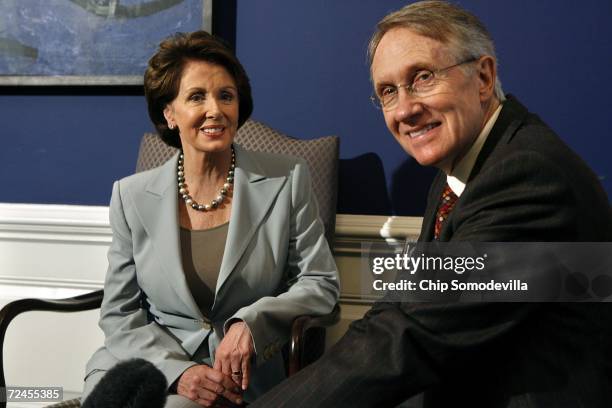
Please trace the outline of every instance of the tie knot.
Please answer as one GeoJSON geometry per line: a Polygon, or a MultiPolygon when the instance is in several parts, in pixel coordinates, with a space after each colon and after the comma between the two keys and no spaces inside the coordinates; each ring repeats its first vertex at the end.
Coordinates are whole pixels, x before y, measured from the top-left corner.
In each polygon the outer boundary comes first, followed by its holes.
{"type": "Polygon", "coordinates": [[[441,199],[442,200],[440,204],[443,205],[446,203],[453,203],[450,205],[454,205],[455,201],[459,198],[458,197],[447,183],[443,191],[441,199]]]}

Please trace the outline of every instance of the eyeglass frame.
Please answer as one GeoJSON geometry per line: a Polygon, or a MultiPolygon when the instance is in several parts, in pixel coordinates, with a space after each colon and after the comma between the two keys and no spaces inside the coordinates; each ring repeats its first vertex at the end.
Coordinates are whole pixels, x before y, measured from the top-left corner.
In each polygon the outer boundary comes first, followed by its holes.
{"type": "MultiPolygon", "coordinates": [[[[436,79],[437,75],[441,73],[462,65],[478,61],[482,57],[471,57],[458,63],[442,68],[434,70],[427,69],[423,69],[419,71],[428,71],[432,73],[434,81],[436,79]]],[[[381,98],[375,93],[370,96],[371,103],[378,109],[385,111],[390,111],[395,108],[385,108],[381,98]]],[[[414,83],[402,85],[402,84],[395,85],[396,92],[399,99],[399,88],[405,88],[409,95],[415,97],[419,97],[414,89],[414,83]]]]}

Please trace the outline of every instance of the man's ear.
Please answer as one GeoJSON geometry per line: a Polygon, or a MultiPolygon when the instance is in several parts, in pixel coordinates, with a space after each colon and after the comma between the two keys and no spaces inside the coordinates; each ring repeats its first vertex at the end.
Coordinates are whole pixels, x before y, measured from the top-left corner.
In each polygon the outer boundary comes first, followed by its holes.
{"type": "Polygon", "coordinates": [[[478,73],[479,87],[480,98],[482,102],[489,100],[494,97],[496,80],[497,76],[495,59],[490,56],[483,56],[476,62],[477,66],[476,68],[478,73]]]}

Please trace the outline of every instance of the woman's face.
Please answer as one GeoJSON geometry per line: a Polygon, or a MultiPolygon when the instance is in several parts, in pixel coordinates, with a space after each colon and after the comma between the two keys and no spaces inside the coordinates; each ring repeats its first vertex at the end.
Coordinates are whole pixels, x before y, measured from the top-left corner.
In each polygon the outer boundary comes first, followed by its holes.
{"type": "Polygon", "coordinates": [[[228,149],[232,142],[237,130],[239,111],[239,100],[237,86],[232,76],[222,66],[202,61],[190,60],[185,65],[181,79],[178,96],[164,108],[164,115],[170,128],[178,126],[182,147],[186,154],[201,152],[211,153],[224,151],[228,149]]]}

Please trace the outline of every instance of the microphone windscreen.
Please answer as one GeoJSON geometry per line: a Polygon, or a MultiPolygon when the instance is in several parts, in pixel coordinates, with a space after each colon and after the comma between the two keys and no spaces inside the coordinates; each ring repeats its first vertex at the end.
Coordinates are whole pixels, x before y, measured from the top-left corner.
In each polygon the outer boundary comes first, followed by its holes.
{"type": "Polygon", "coordinates": [[[108,371],[102,378],[82,404],[82,408],[163,408],[166,402],[167,394],[167,382],[164,374],[151,363],[143,359],[131,359],[119,363],[108,371]]]}

